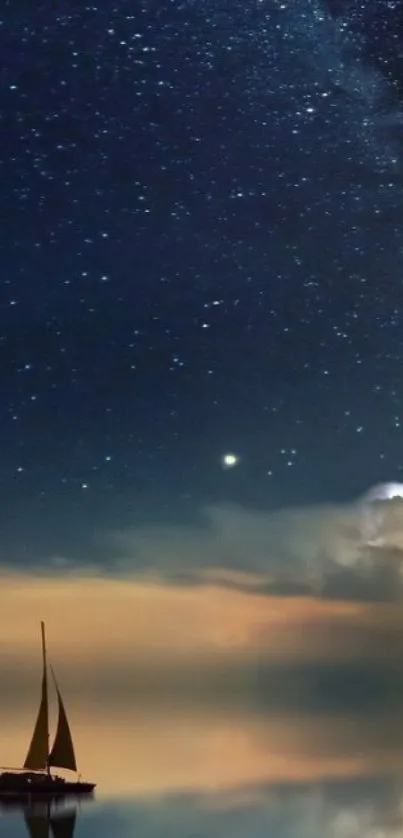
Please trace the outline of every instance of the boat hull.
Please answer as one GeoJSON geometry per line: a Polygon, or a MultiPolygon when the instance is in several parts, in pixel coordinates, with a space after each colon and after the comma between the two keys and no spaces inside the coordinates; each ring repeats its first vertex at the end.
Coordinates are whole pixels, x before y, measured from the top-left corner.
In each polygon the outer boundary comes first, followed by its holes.
{"type": "Polygon", "coordinates": [[[13,773],[7,772],[0,774],[0,797],[41,795],[50,796],[70,796],[88,795],[94,790],[96,784],[82,781],[69,781],[59,777],[46,774],[37,774],[29,772],[13,773]]]}

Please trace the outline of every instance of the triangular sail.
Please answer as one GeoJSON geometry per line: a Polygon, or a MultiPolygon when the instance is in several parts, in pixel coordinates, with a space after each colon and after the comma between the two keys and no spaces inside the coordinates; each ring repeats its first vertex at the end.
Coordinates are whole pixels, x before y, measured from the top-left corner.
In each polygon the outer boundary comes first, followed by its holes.
{"type": "Polygon", "coordinates": [[[73,838],[75,829],[76,817],[76,811],[73,811],[59,817],[51,818],[50,822],[53,835],[53,838],[73,838]]]}
{"type": "Polygon", "coordinates": [[[77,767],[73,743],[70,729],[66,713],[61,695],[52,669],[52,674],[54,679],[57,692],[58,702],[58,723],[54,743],[49,756],[48,764],[57,767],[65,768],[73,771],[77,771],[77,767]]]}
{"type": "Polygon", "coordinates": [[[48,765],[49,737],[48,691],[47,678],[46,655],[44,625],[42,622],[41,624],[43,665],[43,670],[41,700],[37,718],[32,738],[24,764],[24,768],[34,770],[46,769],[48,765]]]}

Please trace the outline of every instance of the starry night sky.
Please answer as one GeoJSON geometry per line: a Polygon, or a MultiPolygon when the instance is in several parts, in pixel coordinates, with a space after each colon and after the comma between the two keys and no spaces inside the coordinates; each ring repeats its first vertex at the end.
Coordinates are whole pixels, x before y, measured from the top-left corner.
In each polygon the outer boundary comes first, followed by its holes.
{"type": "Polygon", "coordinates": [[[0,353],[1,415],[0,518],[3,559],[28,562],[37,556],[79,554],[91,548],[96,531],[129,527],[143,520],[185,522],[196,518],[204,503],[232,502],[261,509],[352,498],[380,480],[403,479],[403,340],[402,307],[403,251],[403,75],[401,69],[403,11],[398,2],[344,2],[332,0],[118,0],[39,2],[4,0],[1,16],[1,216],[0,353]],[[236,468],[223,469],[219,459],[228,451],[240,456],[236,468]]]}

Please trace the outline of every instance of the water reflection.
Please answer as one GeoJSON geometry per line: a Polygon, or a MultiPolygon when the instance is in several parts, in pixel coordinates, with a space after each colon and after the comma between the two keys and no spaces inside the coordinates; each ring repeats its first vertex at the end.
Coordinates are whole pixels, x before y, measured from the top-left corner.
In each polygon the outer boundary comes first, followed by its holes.
{"type": "Polygon", "coordinates": [[[196,838],[244,838],[403,838],[403,740],[400,714],[325,714],[283,715],[186,706],[163,709],[138,707],[111,718],[104,712],[100,718],[87,716],[79,740],[99,783],[94,804],[37,801],[28,805],[14,800],[0,804],[0,838],[106,838],[112,835],[116,838],[196,838]]]}
{"type": "Polygon", "coordinates": [[[130,801],[109,801],[83,813],[79,826],[81,835],[90,838],[127,838],[134,835],[139,838],[234,838],[326,838],[400,838],[403,834],[402,801],[402,783],[391,777],[385,779],[380,777],[341,781],[240,787],[229,792],[211,792],[139,797],[130,801]]]}
{"type": "MultiPolygon", "coordinates": [[[[22,822],[25,827],[25,835],[31,838],[74,838],[78,812],[84,802],[80,799],[75,802],[60,797],[56,798],[37,797],[30,799],[13,795],[9,797],[3,797],[0,801],[0,809],[1,815],[4,819],[0,827],[5,827],[9,835],[10,825],[15,826],[15,817],[11,822],[10,815],[21,815],[17,824],[18,834],[23,834],[22,822]]],[[[93,798],[89,795],[86,802],[93,798]]]]}

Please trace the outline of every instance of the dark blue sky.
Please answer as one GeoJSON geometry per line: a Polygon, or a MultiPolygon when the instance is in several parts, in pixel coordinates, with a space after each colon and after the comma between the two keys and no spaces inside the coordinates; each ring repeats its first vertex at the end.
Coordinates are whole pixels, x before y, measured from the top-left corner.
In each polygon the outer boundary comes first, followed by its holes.
{"type": "Polygon", "coordinates": [[[142,519],[188,521],[206,502],[229,501],[266,508],[352,497],[379,480],[400,479],[403,471],[402,402],[402,280],[403,262],[401,12],[395,3],[358,4],[295,0],[132,2],[64,3],[4,3],[1,18],[1,193],[0,374],[1,394],[0,523],[5,554],[15,560],[50,553],[80,552],[99,529],[127,527],[142,519]],[[223,471],[219,458],[229,450],[240,456],[238,467],[223,471]]]}

